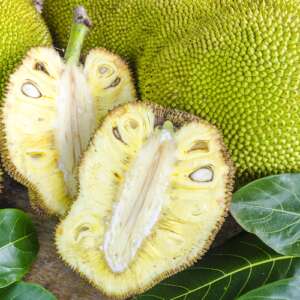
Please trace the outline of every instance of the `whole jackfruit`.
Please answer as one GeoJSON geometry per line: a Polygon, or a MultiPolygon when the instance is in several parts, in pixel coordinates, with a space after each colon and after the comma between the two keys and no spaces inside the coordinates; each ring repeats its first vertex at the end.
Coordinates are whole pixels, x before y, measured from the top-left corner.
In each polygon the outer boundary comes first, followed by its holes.
{"type": "Polygon", "coordinates": [[[105,119],[102,125],[97,131],[89,148],[85,153],[79,169],[80,192],[67,216],[57,228],[56,241],[58,251],[64,260],[74,269],[79,272],[106,295],[116,298],[125,298],[144,291],[163,279],[189,266],[205,253],[223,222],[230,202],[233,182],[233,166],[224,146],[221,135],[216,128],[205,121],[186,113],[165,109],[159,106],[143,102],[136,102],[121,106],[113,110],[105,119]]]}
{"type": "Polygon", "coordinates": [[[89,47],[99,43],[125,57],[135,66],[139,91],[143,99],[154,101],[169,107],[174,107],[194,113],[217,125],[223,132],[225,142],[235,162],[239,179],[245,181],[270,174],[300,171],[300,6],[298,0],[278,0],[274,1],[262,0],[169,0],[159,1],[137,0],[106,0],[100,1],[78,0],[46,0],[44,15],[56,41],[63,48],[66,44],[66,29],[70,26],[65,16],[69,14],[74,3],[80,2],[84,4],[93,16],[95,28],[87,43],[89,47]]]}
{"type": "MultiPolygon", "coordinates": [[[[21,60],[27,51],[32,47],[41,45],[44,46],[51,44],[51,37],[45,24],[33,5],[31,0],[19,0],[15,1],[7,0],[0,0],[0,20],[1,18],[0,27],[0,105],[4,94],[5,86],[10,74],[21,60]]],[[[1,191],[1,184],[2,172],[0,169],[0,193],[1,191]]]]}
{"type": "Polygon", "coordinates": [[[50,214],[64,215],[77,193],[77,167],[82,154],[86,149],[93,133],[108,110],[122,103],[135,100],[135,91],[127,65],[117,56],[103,49],[94,49],[90,51],[85,60],[84,66],[79,63],[81,47],[90,23],[83,8],[79,7],[76,11],[75,22],[72,28],[69,44],[65,54],[65,62],[54,48],[39,47],[31,49],[16,72],[11,75],[6,96],[4,100],[2,111],[2,150],[3,162],[8,172],[17,180],[29,188],[29,193],[33,206],[42,208],[50,214]]]}

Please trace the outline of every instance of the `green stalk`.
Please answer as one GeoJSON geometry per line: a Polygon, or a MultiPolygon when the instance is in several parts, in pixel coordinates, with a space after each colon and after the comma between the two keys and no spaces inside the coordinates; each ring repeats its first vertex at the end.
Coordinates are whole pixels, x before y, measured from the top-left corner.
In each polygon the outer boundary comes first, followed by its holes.
{"type": "Polygon", "coordinates": [[[69,40],[65,54],[65,59],[66,63],[70,65],[72,64],[76,65],[79,64],[80,56],[84,40],[88,33],[91,26],[91,22],[88,16],[84,7],[80,6],[75,9],[74,14],[74,18],[72,26],[69,40]]]}
{"type": "Polygon", "coordinates": [[[164,129],[168,131],[173,135],[175,131],[173,123],[171,121],[167,120],[168,121],[165,121],[162,127],[164,129]]]}

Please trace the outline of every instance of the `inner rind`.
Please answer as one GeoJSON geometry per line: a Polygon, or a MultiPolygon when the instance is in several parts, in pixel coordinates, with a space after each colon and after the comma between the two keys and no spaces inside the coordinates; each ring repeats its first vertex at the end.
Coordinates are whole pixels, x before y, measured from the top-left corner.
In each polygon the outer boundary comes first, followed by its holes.
{"type": "Polygon", "coordinates": [[[109,227],[105,235],[103,249],[107,263],[112,271],[116,273],[120,273],[125,271],[133,260],[146,237],[150,235],[154,226],[158,220],[162,209],[169,199],[167,191],[170,181],[170,177],[175,161],[176,149],[176,145],[171,132],[166,129],[154,132],[148,140],[142,147],[127,173],[125,179],[118,196],[109,227]]]}

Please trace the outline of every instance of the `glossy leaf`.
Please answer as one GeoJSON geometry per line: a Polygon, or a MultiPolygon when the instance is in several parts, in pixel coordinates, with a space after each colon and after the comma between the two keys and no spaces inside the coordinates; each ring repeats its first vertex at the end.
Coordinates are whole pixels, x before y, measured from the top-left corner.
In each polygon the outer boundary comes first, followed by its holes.
{"type": "Polygon", "coordinates": [[[0,289],[0,299],[3,300],[57,300],[57,298],[52,294],[41,286],[40,285],[22,282],[19,282],[15,284],[3,289],[0,289]]]}
{"type": "Polygon", "coordinates": [[[254,236],[245,233],[234,239],[230,240],[223,246],[210,251],[201,261],[192,267],[160,283],[145,293],[134,298],[140,300],[197,300],[214,300],[218,299],[227,300],[232,300],[249,291],[270,282],[290,277],[300,272],[300,258],[296,258],[291,256],[282,256],[271,249],[254,236]]]}
{"type": "Polygon", "coordinates": [[[2,209],[0,212],[0,288],[5,287],[21,279],[28,271],[38,252],[38,243],[36,231],[30,218],[26,214],[19,210],[15,209],[2,209]]]}
{"type": "Polygon", "coordinates": [[[266,285],[257,289],[253,290],[238,298],[237,300],[269,300],[274,299],[281,300],[279,299],[290,300],[300,300],[300,277],[292,277],[292,278],[280,280],[266,285]]]}
{"type": "Polygon", "coordinates": [[[300,174],[282,174],[263,178],[250,183],[239,190],[234,194],[231,209],[231,213],[240,225],[247,231],[255,234],[269,246],[279,253],[290,255],[300,256],[300,174]]]}

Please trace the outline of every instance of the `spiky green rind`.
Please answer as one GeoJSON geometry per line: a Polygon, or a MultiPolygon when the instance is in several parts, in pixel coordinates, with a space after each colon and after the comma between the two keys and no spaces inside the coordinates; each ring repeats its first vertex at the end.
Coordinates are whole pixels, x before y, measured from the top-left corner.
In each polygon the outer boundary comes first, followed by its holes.
{"type": "Polygon", "coordinates": [[[299,90],[300,78],[300,6],[298,0],[280,0],[276,1],[258,0],[229,0],[225,1],[213,0],[171,0],[159,1],[137,0],[102,0],[98,1],[82,0],[46,0],[44,13],[50,28],[58,45],[65,48],[70,24],[69,17],[75,4],[81,3],[86,7],[94,23],[94,29],[86,44],[87,49],[99,44],[123,56],[135,65],[140,95],[145,99],[193,113],[213,123],[223,131],[225,143],[228,147],[237,168],[237,174],[240,180],[245,181],[275,173],[300,172],[300,94],[299,90]]]}

